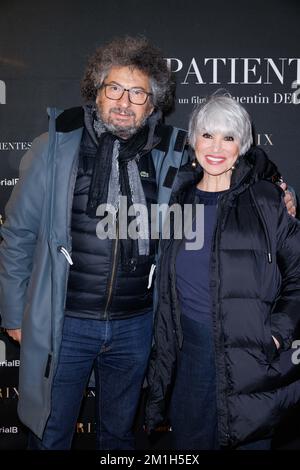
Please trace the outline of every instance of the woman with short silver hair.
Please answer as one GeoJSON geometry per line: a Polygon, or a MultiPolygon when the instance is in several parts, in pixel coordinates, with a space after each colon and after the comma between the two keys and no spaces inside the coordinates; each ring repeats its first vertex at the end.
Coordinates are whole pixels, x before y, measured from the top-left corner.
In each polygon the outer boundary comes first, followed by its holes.
{"type": "MultiPolygon", "coordinates": [[[[177,449],[270,449],[272,435],[285,412],[300,401],[300,380],[292,360],[292,345],[300,324],[300,223],[286,212],[283,201],[283,192],[275,182],[280,178],[275,165],[269,161],[263,150],[253,144],[250,118],[246,110],[230,96],[215,95],[196,108],[190,120],[189,141],[195,155],[194,161],[181,169],[172,200],[183,208],[189,203],[195,211],[196,204],[204,205],[203,245],[201,249],[188,249],[184,239],[162,240],[160,267],[157,280],[158,300],[155,323],[155,342],[149,372],[149,397],[146,408],[147,426],[150,432],[160,423],[168,411],[172,432],[173,447],[177,449]],[[282,367],[289,363],[288,370],[282,367]]],[[[190,232],[200,226],[194,217],[190,232]]]]}
{"type": "Polygon", "coordinates": [[[239,151],[241,155],[245,154],[249,149],[253,143],[252,128],[250,117],[245,108],[228,95],[213,95],[206,103],[196,107],[190,118],[189,129],[189,142],[192,148],[195,148],[198,135],[202,132],[209,132],[213,133],[217,131],[223,134],[230,132],[235,139],[240,145],[239,151]]]}

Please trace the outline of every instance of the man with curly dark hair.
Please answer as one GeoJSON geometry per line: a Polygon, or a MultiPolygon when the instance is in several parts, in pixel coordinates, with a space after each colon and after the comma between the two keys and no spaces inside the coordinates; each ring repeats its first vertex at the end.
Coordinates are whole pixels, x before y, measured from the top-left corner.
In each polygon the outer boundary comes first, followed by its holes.
{"type": "Polygon", "coordinates": [[[152,46],[146,38],[134,38],[129,36],[124,38],[119,38],[104,46],[97,49],[89,61],[82,81],[81,90],[82,95],[85,101],[95,102],[99,90],[112,67],[127,67],[138,70],[149,77],[151,90],[153,94],[151,101],[156,108],[161,110],[165,114],[169,113],[172,109],[174,105],[175,87],[175,81],[174,77],[167,67],[166,62],[157,48],[152,46]]]}
{"type": "Polygon", "coordinates": [[[60,113],[51,109],[49,132],[36,140],[22,161],[20,180],[6,208],[6,222],[3,227],[0,271],[3,326],[10,336],[21,343],[20,392],[18,410],[20,418],[31,429],[29,449],[70,449],[83,395],[93,368],[96,388],[96,432],[98,449],[134,449],[133,425],[152,342],[152,281],[158,242],[150,236],[151,217],[142,219],[136,237],[123,236],[138,214],[121,217],[120,204],[125,198],[129,209],[134,203],[148,208],[158,202],[168,202],[178,167],[187,157],[184,152],[186,132],[162,124],[162,115],[170,111],[174,102],[175,82],[160,51],[142,37],[127,37],[116,39],[97,50],[89,61],[82,83],[83,107],[70,109],[60,113]],[[111,208],[114,215],[114,229],[106,230],[107,215],[111,208]]]}

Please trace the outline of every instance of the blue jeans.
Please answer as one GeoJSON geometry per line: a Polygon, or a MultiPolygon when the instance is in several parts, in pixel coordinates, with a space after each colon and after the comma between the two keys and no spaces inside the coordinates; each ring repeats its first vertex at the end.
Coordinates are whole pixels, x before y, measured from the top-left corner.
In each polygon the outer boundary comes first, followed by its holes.
{"type": "Polygon", "coordinates": [[[64,323],[62,341],[57,368],[53,384],[51,413],[46,425],[42,441],[32,434],[29,438],[29,449],[70,449],[83,395],[92,369],[94,368],[96,391],[96,432],[97,448],[101,450],[126,449],[134,449],[134,440],[132,428],[138,404],[151,347],[152,335],[152,311],[130,319],[103,321],[77,318],[66,316],[64,323]]]}

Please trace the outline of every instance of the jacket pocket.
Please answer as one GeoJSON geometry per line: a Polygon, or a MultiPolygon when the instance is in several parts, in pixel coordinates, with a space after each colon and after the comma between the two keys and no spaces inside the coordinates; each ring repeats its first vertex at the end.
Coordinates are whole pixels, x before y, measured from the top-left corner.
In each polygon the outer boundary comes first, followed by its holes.
{"type": "Polygon", "coordinates": [[[271,334],[270,332],[270,337],[269,342],[265,344],[264,348],[266,356],[266,357],[269,363],[271,363],[280,357],[280,352],[275,343],[271,334]]]}
{"type": "Polygon", "coordinates": [[[275,384],[279,385],[277,381],[278,381],[282,375],[280,361],[280,351],[277,347],[272,337],[271,328],[270,323],[268,323],[265,332],[265,341],[263,346],[265,358],[266,358],[266,363],[268,367],[268,375],[270,378],[275,380],[275,384]]]}

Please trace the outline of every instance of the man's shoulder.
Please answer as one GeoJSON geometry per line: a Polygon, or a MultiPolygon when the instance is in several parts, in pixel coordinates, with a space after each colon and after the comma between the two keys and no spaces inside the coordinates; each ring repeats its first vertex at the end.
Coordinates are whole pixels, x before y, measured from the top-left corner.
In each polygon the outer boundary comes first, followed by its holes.
{"type": "Polygon", "coordinates": [[[277,206],[281,204],[284,195],[284,191],[280,187],[279,185],[268,180],[263,179],[258,181],[253,185],[253,189],[255,196],[262,204],[265,203],[275,205],[277,206]]]}
{"type": "MultiPolygon", "coordinates": [[[[75,107],[64,110],[60,110],[56,108],[47,108],[50,120],[55,118],[55,132],[66,133],[82,128],[84,124],[84,112],[82,107],[75,107]]],[[[48,131],[38,136],[33,140],[30,151],[24,155],[25,160],[35,158],[36,156],[40,159],[41,155],[47,157],[48,153],[49,141],[54,138],[53,132],[51,132],[51,123],[48,131]]],[[[63,135],[62,137],[63,141],[64,139],[63,135]]]]}
{"type": "Polygon", "coordinates": [[[183,129],[170,125],[160,124],[157,129],[157,133],[160,138],[160,142],[156,148],[161,151],[168,152],[169,150],[173,150],[178,152],[182,152],[186,146],[187,138],[187,131],[183,129]]]}
{"type": "Polygon", "coordinates": [[[57,110],[54,110],[56,117],[56,131],[64,133],[73,131],[80,128],[84,126],[84,109],[80,106],[70,108],[61,111],[57,110]]]}

